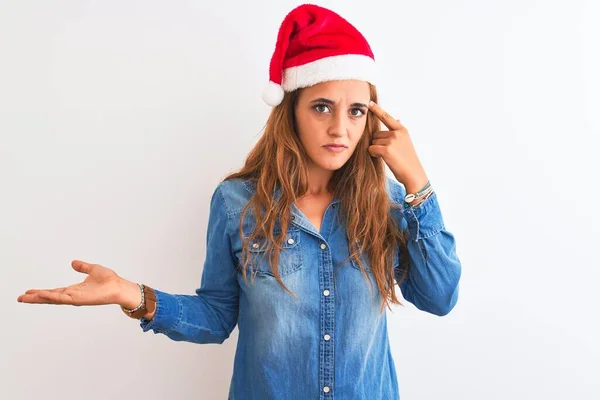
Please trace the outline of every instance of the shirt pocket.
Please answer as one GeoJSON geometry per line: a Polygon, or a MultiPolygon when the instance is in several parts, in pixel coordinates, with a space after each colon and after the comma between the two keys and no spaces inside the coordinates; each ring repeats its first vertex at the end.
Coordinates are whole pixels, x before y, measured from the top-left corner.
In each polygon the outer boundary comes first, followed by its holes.
{"type": "MultiPolygon", "coordinates": [[[[360,254],[360,258],[363,265],[363,266],[367,272],[372,273],[372,270],[367,256],[364,252],[360,254]]],[[[359,270],[360,270],[360,266],[357,261],[353,258],[351,258],[351,265],[355,268],[359,270]]]]}
{"type": "MultiPolygon", "coordinates": [[[[366,271],[372,274],[372,270],[367,256],[366,253],[361,253],[361,260],[366,271]]],[[[397,250],[394,255],[392,267],[396,268],[401,265],[400,264],[400,254],[398,250],[397,250]]],[[[359,270],[360,270],[360,267],[357,261],[353,258],[351,258],[351,263],[353,267],[359,270]]]]}
{"type": "MultiPolygon", "coordinates": [[[[301,269],[303,262],[301,243],[301,234],[300,230],[289,230],[283,243],[280,251],[278,263],[280,277],[282,278],[301,269]]],[[[248,243],[250,252],[250,258],[247,266],[248,272],[258,275],[275,277],[271,268],[269,259],[270,255],[266,247],[266,239],[257,239],[248,243]]]]}

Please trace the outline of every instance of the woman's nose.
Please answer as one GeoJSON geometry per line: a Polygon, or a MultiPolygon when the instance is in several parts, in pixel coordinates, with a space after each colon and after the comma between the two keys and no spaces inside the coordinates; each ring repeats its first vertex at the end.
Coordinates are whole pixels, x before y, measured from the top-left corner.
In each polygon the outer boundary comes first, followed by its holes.
{"type": "Polygon", "coordinates": [[[340,113],[337,113],[332,115],[331,124],[329,128],[329,133],[333,135],[340,136],[344,135],[346,132],[346,123],[347,125],[346,117],[340,113]]]}

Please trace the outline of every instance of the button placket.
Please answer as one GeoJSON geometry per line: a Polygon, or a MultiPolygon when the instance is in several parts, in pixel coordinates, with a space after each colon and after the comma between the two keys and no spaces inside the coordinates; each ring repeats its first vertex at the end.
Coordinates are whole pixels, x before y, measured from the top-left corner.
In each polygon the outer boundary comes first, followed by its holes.
{"type": "MultiPolygon", "coordinates": [[[[334,367],[333,369],[334,351],[333,343],[331,337],[327,332],[334,332],[335,311],[333,299],[328,299],[331,293],[329,289],[324,289],[322,293],[327,299],[321,302],[321,333],[322,337],[321,346],[321,355],[320,359],[321,367],[321,382],[323,392],[330,396],[334,393],[330,393],[332,390],[331,385],[334,379],[334,367]]],[[[323,241],[319,245],[322,253],[320,258],[324,264],[322,279],[322,285],[325,287],[331,287],[333,276],[331,266],[330,257],[326,253],[328,250],[328,244],[323,241]]]]}

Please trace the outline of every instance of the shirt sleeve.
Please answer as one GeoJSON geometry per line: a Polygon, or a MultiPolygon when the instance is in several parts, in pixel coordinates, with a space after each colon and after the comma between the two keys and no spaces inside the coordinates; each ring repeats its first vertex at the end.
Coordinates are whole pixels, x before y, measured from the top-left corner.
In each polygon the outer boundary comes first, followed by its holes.
{"type": "Polygon", "coordinates": [[[197,343],[223,343],[230,335],[237,323],[239,303],[239,285],[237,280],[236,259],[232,252],[231,233],[235,223],[230,215],[220,184],[211,196],[206,245],[206,254],[200,287],[195,290],[195,295],[171,294],[156,289],[156,311],[152,320],[140,319],[140,325],[144,332],[151,330],[155,333],[161,333],[176,341],[185,341],[197,343]]]}
{"type": "MultiPolygon", "coordinates": [[[[401,228],[408,231],[409,239],[407,243],[409,262],[408,273],[406,279],[400,281],[403,272],[401,260],[395,271],[395,275],[404,298],[421,310],[439,316],[443,316],[449,313],[454,307],[458,299],[461,270],[461,263],[457,255],[454,235],[446,229],[437,196],[434,191],[428,198],[417,205],[404,208],[403,201],[406,192],[402,186],[397,185],[394,202],[403,206],[401,213],[401,228]]],[[[404,255],[400,253],[400,261],[404,255]]]]}

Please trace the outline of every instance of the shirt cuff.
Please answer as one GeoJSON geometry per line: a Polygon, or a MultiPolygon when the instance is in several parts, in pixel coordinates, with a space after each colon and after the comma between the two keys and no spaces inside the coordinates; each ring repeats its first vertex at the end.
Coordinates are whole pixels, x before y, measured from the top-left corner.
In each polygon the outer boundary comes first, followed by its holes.
{"type": "Polygon", "coordinates": [[[162,333],[166,334],[175,329],[180,323],[182,316],[182,306],[177,296],[154,289],[156,296],[156,309],[154,317],[149,321],[144,318],[140,319],[140,325],[144,332],[152,329],[156,333],[162,333]]]}
{"type": "Polygon", "coordinates": [[[409,238],[414,241],[421,239],[424,239],[436,234],[445,228],[443,219],[437,197],[437,193],[433,192],[428,198],[417,205],[403,208],[402,213],[408,224],[409,238]]]}

